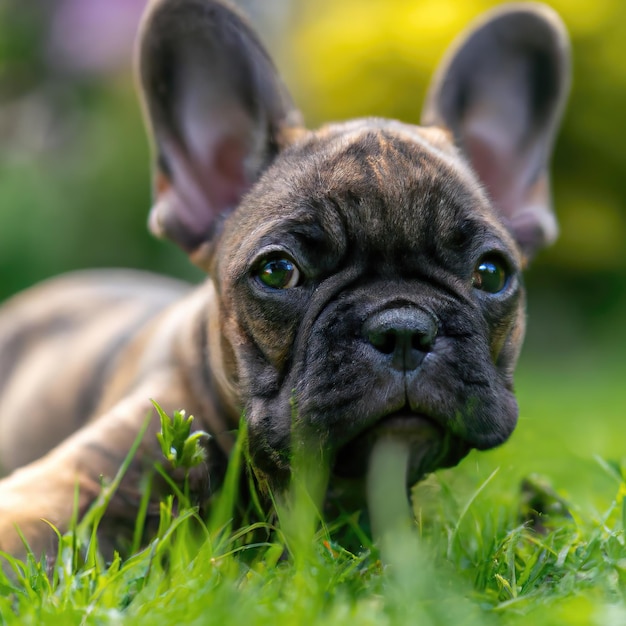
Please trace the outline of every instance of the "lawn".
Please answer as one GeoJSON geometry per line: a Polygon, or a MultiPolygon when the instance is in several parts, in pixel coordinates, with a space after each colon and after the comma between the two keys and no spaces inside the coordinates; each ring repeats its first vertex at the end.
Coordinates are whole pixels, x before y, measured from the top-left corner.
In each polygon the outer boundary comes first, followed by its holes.
{"type": "Polygon", "coordinates": [[[0,579],[0,614],[3,624],[265,624],[333,624],[576,625],[626,624],[626,552],[623,529],[626,516],[623,458],[626,438],[624,367],[619,360],[587,356],[542,363],[523,359],[517,380],[521,411],[520,424],[511,441],[496,451],[472,454],[457,468],[437,473],[414,489],[416,524],[384,515],[398,505],[393,464],[380,488],[391,500],[382,512],[381,535],[375,545],[361,532],[354,515],[341,517],[329,527],[320,523],[300,480],[280,508],[279,521],[235,528],[229,524],[238,464],[231,466],[231,485],[226,487],[208,523],[198,523],[194,509],[183,505],[174,517],[171,500],[162,504],[162,523],[156,540],[132,558],[105,564],[94,549],[86,524],[64,539],[60,557],[55,566],[30,561],[24,565],[12,563],[19,580],[0,579]],[[90,547],[82,564],[77,556],[80,544],[90,547]]]}

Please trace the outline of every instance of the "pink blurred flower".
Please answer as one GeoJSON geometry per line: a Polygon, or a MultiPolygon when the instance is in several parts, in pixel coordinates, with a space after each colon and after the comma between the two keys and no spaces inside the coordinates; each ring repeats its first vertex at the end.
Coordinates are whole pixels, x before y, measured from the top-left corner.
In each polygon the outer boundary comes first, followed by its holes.
{"type": "Polygon", "coordinates": [[[57,7],[53,10],[48,43],[48,60],[55,69],[71,73],[92,74],[113,73],[130,68],[133,43],[137,28],[146,0],[59,0],[57,7]]]}

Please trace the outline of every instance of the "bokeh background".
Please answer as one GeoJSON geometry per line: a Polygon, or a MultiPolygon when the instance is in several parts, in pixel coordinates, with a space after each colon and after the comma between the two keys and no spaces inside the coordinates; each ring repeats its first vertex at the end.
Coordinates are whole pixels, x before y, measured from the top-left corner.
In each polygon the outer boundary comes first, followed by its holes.
{"type": "MultiPolygon", "coordinates": [[[[0,5],[0,300],[48,276],[72,269],[96,266],[123,266],[147,268],[196,281],[202,277],[173,245],[150,238],[145,225],[150,202],[149,154],[135,94],[130,61],[133,37],[145,0],[1,0],[0,5]]],[[[538,441],[543,441],[544,466],[560,444],[588,460],[595,453],[622,457],[626,448],[626,368],[623,355],[626,344],[626,58],[626,3],[621,0],[550,0],[568,26],[573,41],[574,71],[571,98],[553,161],[553,191],[562,231],[558,243],[539,257],[526,277],[530,294],[528,339],[520,368],[521,432],[512,451],[536,463],[538,441]]],[[[481,0],[242,0],[270,49],[309,125],[361,115],[382,115],[417,123],[427,83],[446,46],[471,19],[499,2],[481,0]]]]}

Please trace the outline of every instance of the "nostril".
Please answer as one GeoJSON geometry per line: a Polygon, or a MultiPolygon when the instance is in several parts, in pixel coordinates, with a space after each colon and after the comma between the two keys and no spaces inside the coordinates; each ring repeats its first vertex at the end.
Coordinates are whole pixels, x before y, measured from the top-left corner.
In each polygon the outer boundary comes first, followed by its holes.
{"type": "Polygon", "coordinates": [[[416,331],[411,337],[411,347],[415,350],[429,352],[432,348],[434,340],[435,334],[434,332],[426,332],[416,331]]]}
{"type": "Polygon", "coordinates": [[[382,332],[373,332],[369,333],[368,338],[369,342],[380,352],[384,354],[392,354],[396,349],[398,341],[397,333],[394,329],[382,332]]]}

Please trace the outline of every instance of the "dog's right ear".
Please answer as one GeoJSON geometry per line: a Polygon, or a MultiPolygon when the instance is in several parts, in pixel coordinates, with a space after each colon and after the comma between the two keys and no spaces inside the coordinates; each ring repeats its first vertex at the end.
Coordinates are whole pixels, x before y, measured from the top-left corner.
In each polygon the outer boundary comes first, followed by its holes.
{"type": "Polygon", "coordinates": [[[270,58],[255,34],[238,13],[218,0],[152,0],[144,17],[138,42],[138,69],[144,107],[153,141],[156,159],[155,200],[148,222],[153,233],[173,240],[187,252],[195,263],[204,266],[210,254],[213,239],[223,217],[233,210],[256,179],[278,152],[300,120],[270,58]]]}
{"type": "Polygon", "coordinates": [[[556,13],[546,6],[530,2],[506,4],[487,13],[458,40],[441,64],[428,95],[422,118],[423,124],[443,126],[451,131],[456,144],[472,166],[519,245],[527,260],[556,237],[557,225],[551,205],[548,170],[550,155],[569,89],[570,77],[570,52],[567,32],[556,13]]]}

